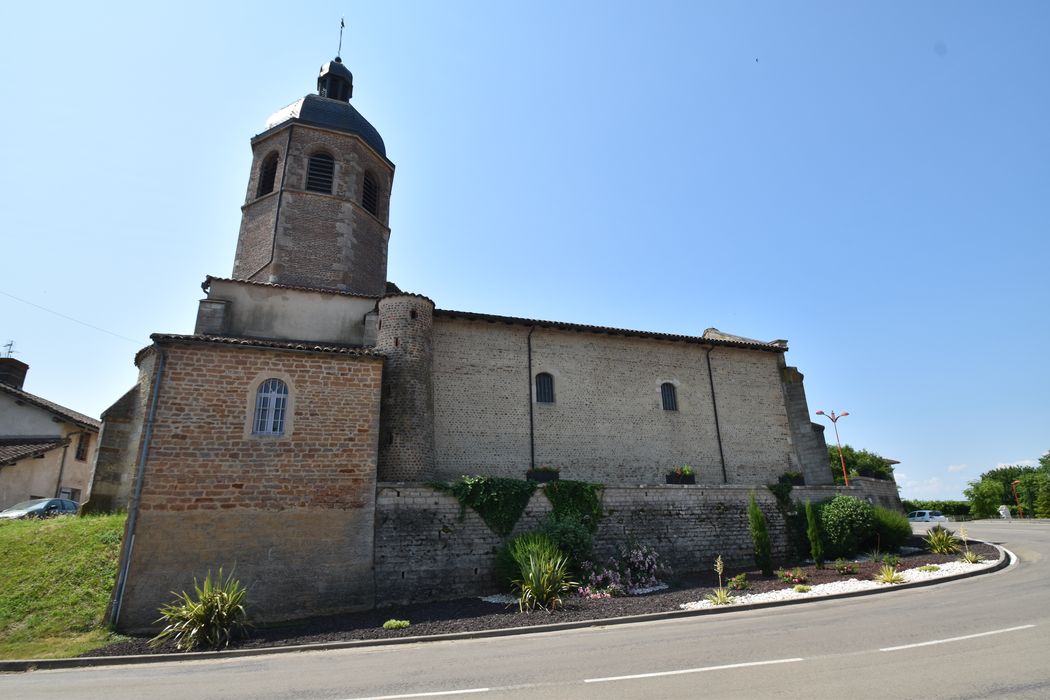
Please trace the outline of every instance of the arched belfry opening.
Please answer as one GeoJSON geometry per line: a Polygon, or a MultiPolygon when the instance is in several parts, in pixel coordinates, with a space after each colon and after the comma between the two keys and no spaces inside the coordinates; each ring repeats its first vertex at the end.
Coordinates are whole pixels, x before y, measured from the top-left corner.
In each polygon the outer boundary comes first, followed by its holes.
{"type": "Polygon", "coordinates": [[[340,57],[336,56],[333,61],[328,62],[321,67],[317,82],[317,89],[320,96],[345,102],[349,102],[353,94],[353,77],[351,72],[342,62],[340,57]]]}

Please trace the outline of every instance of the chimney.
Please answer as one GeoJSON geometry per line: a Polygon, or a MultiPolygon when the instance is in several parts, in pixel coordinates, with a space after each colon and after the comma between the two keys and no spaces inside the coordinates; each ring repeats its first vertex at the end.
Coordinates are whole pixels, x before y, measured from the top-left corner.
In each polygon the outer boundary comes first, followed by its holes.
{"type": "Polygon", "coordinates": [[[16,359],[9,357],[0,357],[0,384],[4,384],[21,390],[29,367],[28,365],[16,359]]]}

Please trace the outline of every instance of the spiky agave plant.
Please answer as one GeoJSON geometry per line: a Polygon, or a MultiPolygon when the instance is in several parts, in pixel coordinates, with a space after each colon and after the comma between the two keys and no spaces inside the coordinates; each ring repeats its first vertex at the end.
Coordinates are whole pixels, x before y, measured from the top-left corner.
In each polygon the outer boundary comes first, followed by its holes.
{"type": "Polygon", "coordinates": [[[184,591],[175,594],[175,600],[161,607],[158,623],[167,622],[166,627],[148,643],[152,646],[159,646],[170,639],[180,651],[202,648],[220,649],[227,647],[232,639],[248,627],[245,605],[247,591],[232,573],[225,578],[221,567],[217,578],[213,580],[210,568],[201,586],[195,577],[193,596],[184,591]]]}
{"type": "Polygon", "coordinates": [[[937,554],[953,554],[958,551],[960,542],[953,532],[939,525],[932,528],[928,531],[924,541],[931,552],[937,554]]]}
{"type": "Polygon", "coordinates": [[[905,583],[905,577],[898,572],[895,567],[888,565],[883,565],[873,579],[879,583],[894,584],[905,583]]]}

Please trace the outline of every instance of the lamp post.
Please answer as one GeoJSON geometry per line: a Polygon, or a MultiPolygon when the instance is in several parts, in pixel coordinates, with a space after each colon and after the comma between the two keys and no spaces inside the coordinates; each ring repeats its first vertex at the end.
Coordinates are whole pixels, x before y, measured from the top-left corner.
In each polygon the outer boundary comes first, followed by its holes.
{"type": "Polygon", "coordinates": [[[1023,508],[1020,503],[1018,494],[1017,487],[1022,482],[1019,480],[1015,480],[1011,482],[1012,491],[1015,498],[1015,502],[1018,508],[1019,517],[1023,519],[1024,517],[1023,508]]]}
{"type": "Polygon", "coordinates": [[[845,486],[849,486],[848,474],[845,465],[841,444],[837,428],[837,420],[850,414],[844,411],[837,416],[833,410],[829,414],[821,410],[817,410],[816,415],[827,417],[831,420],[835,431],[837,445],[844,478],[845,486]]]}

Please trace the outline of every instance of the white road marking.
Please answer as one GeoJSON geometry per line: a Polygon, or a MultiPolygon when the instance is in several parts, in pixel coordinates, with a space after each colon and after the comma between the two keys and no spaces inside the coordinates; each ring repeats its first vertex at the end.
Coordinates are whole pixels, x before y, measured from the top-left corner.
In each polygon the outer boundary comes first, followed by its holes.
{"type": "Polygon", "coordinates": [[[418,698],[446,696],[465,694],[489,692],[491,688],[474,688],[472,689],[465,689],[445,691],[425,692],[417,693],[367,697],[353,699],[356,700],[394,700],[412,698],[418,698]]]}
{"type": "Polygon", "coordinates": [[[630,675],[589,679],[585,679],[584,683],[592,683],[618,681],[695,673],[751,667],[767,665],[797,662],[803,661],[803,658],[787,658],[781,659],[706,667],[630,675]]]}
{"type": "Polygon", "coordinates": [[[879,651],[886,652],[947,643],[966,640],[1027,629],[1037,626],[1033,624],[1029,624],[1015,627],[950,638],[884,648],[879,649],[879,651]]]}

